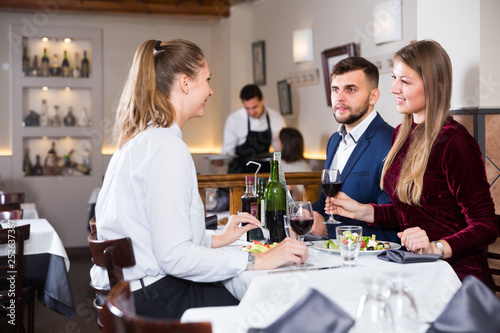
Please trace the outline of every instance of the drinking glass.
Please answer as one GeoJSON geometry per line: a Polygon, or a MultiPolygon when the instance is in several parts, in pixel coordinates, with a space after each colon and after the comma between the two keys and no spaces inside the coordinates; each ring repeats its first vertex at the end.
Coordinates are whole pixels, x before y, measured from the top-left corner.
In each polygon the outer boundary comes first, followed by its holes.
{"type": "Polygon", "coordinates": [[[362,226],[337,226],[336,229],[336,235],[337,243],[340,252],[343,259],[343,265],[350,267],[355,267],[359,266],[356,261],[359,254],[362,240],[362,226]]]}
{"type": "Polygon", "coordinates": [[[394,326],[391,308],[387,299],[383,294],[383,282],[375,278],[374,280],[370,281],[367,289],[360,299],[356,315],[355,326],[355,333],[364,333],[368,332],[375,333],[386,333],[399,332],[394,330],[394,326]]]}
{"type": "Polygon", "coordinates": [[[403,333],[417,333],[419,330],[419,323],[417,307],[409,283],[411,278],[402,275],[398,275],[389,279],[389,288],[386,289],[385,296],[391,308],[393,317],[395,331],[403,333]]]}
{"type": "Polygon", "coordinates": [[[289,220],[290,226],[292,230],[295,235],[296,240],[304,241],[304,236],[309,233],[313,225],[313,220],[312,207],[311,202],[307,201],[297,201],[290,204],[289,215],[289,220]]]}
{"type": "MultiPolygon", "coordinates": [[[[324,194],[328,197],[335,197],[340,191],[342,185],[340,175],[340,171],[337,169],[323,169],[321,177],[321,187],[324,194]]],[[[334,219],[333,214],[330,214],[329,219],[322,223],[329,224],[339,224],[342,223],[334,219]]]]}

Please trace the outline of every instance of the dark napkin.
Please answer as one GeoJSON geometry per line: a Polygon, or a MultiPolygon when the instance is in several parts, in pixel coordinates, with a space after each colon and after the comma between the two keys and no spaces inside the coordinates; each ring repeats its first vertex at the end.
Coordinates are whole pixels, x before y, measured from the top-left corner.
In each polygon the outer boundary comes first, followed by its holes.
{"type": "Polygon", "coordinates": [[[251,329],[247,332],[264,333],[288,333],[292,332],[311,333],[343,333],[348,332],[350,328],[354,325],[354,320],[343,310],[337,305],[321,293],[315,289],[310,289],[307,294],[272,324],[266,328],[262,329],[251,329]]]}
{"type": "Polygon", "coordinates": [[[218,218],[217,215],[206,216],[205,221],[206,229],[210,229],[215,230],[217,229],[218,218]]]}
{"type": "Polygon", "coordinates": [[[461,333],[496,333],[500,332],[500,299],[481,281],[472,275],[465,278],[461,287],[456,293],[436,320],[427,331],[427,333],[442,333],[446,332],[461,333]]]}
{"type": "Polygon", "coordinates": [[[314,241],[327,240],[329,239],[327,235],[321,236],[307,234],[304,238],[304,241],[314,241]]]}
{"type": "Polygon", "coordinates": [[[411,263],[430,262],[435,261],[439,259],[440,255],[436,254],[417,254],[412,252],[406,251],[399,249],[389,249],[377,255],[378,258],[382,260],[387,261],[404,264],[405,263],[411,263]]]}

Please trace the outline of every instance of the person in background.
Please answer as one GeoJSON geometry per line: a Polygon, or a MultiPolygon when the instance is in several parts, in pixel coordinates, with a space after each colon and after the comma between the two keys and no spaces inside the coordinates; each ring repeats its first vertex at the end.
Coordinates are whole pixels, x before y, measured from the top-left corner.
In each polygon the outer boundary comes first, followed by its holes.
{"type": "MultiPolygon", "coordinates": [[[[231,113],[228,117],[225,124],[223,144],[221,151],[221,155],[234,155],[238,156],[230,162],[228,168],[228,173],[251,173],[255,172],[255,165],[246,166],[246,163],[261,154],[269,153],[271,144],[276,148],[276,144],[279,132],[286,124],[284,119],[280,113],[266,106],[265,105],[265,99],[259,87],[254,84],[250,84],[243,87],[240,93],[240,98],[244,107],[231,113]]],[[[269,172],[269,163],[262,163],[261,172],[269,172]]]]}
{"type": "Polygon", "coordinates": [[[381,205],[360,203],[343,193],[334,198],[333,205],[327,205],[325,209],[334,213],[366,221],[375,225],[398,226],[403,230],[399,234],[402,244],[410,251],[421,254],[437,254],[449,262],[461,280],[472,274],[494,290],[494,283],[487,261],[484,249],[498,238],[499,230],[481,151],[477,143],[467,130],[450,116],[449,112],[452,90],[452,66],[449,56],[439,43],[429,40],[422,40],[406,46],[396,52],[394,60],[392,92],[395,96],[397,111],[403,115],[403,121],[394,131],[392,147],[385,161],[382,174],[382,184],[392,200],[391,204],[381,205]]]}
{"type": "MultiPolygon", "coordinates": [[[[389,203],[390,199],[385,191],[380,187],[380,183],[383,161],[389,150],[393,128],[384,121],[374,108],[380,96],[378,88],[379,74],[377,67],[367,60],[361,57],[349,57],[338,62],[331,71],[331,100],[334,119],[340,124],[338,131],[331,136],[327,146],[327,157],[325,165],[326,169],[339,169],[341,173],[342,190],[350,196],[363,203],[389,203]]],[[[335,229],[340,224],[323,224],[327,216],[324,212],[326,195],[322,194],[319,200],[313,204],[314,214],[314,224],[310,234],[317,235],[326,235],[330,238],[336,238],[335,229]]],[[[335,217],[345,225],[359,225],[363,227],[363,236],[375,235],[377,240],[400,242],[397,236],[398,229],[373,226],[361,221],[339,217],[335,217]]]]}
{"type": "MultiPolygon", "coordinates": [[[[304,142],[302,134],[297,129],[288,127],[280,131],[277,143],[277,150],[281,152],[281,163],[284,172],[309,172],[312,170],[304,157],[304,142]]],[[[291,193],[294,200],[297,201],[301,201],[303,196],[303,185],[287,185],[288,189],[291,193]]]]}
{"type": "MultiPolygon", "coordinates": [[[[137,265],[124,270],[124,279],[129,280],[134,296],[136,312],[140,315],[159,318],[180,318],[185,310],[194,307],[226,305],[234,305],[239,302],[218,282],[238,275],[245,270],[258,269],[271,269],[289,262],[299,264],[308,259],[307,249],[303,243],[287,238],[269,252],[252,254],[241,251],[233,251],[221,249],[225,245],[231,244],[246,232],[257,227],[261,223],[248,213],[231,216],[223,231],[212,236],[206,233],[204,207],[198,191],[195,166],[187,145],[183,142],[181,130],[189,119],[203,117],[207,99],[214,93],[209,85],[211,74],[201,49],[191,42],[180,39],[161,42],[154,40],[145,41],[138,48],[118,105],[114,133],[118,148],[108,166],[96,206],[97,235],[101,240],[131,237],[137,265]]],[[[99,287],[109,287],[106,270],[95,266],[91,270],[92,283],[99,287]]]]}

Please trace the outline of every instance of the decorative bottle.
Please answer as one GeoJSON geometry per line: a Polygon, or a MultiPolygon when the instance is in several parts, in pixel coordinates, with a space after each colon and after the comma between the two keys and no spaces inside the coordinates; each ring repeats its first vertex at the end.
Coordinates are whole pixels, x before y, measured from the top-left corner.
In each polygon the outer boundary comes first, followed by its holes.
{"type": "Polygon", "coordinates": [[[31,175],[38,176],[44,175],[43,174],[43,168],[40,162],[40,155],[36,155],[36,163],[32,169],[31,174],[31,175]]]}
{"type": "Polygon", "coordinates": [[[79,78],[81,75],[79,64],[79,60],[78,53],[75,52],[75,59],[74,66],[72,70],[72,76],[75,78],[79,78]]]}
{"type": "Polygon", "coordinates": [[[45,77],[48,77],[49,75],[50,67],[49,63],[49,59],[47,55],[47,51],[45,47],[42,59],[41,70],[41,75],[45,77]]]}
{"type": "Polygon", "coordinates": [[[47,102],[44,98],[42,101],[42,105],[40,115],[40,126],[43,127],[47,127],[49,122],[47,110],[47,102]]]}
{"type": "Polygon", "coordinates": [[[79,121],[79,126],[81,127],[85,127],[89,126],[89,121],[87,113],[87,109],[85,108],[83,108],[82,111],[79,121]]]}
{"type": "Polygon", "coordinates": [[[54,77],[58,77],[61,76],[61,67],[59,66],[59,62],[57,54],[54,54],[53,57],[52,63],[50,67],[50,75],[54,77]]]}
{"type": "Polygon", "coordinates": [[[52,142],[52,144],[47,156],[45,159],[44,165],[45,173],[48,175],[52,175],[57,174],[57,170],[58,158],[55,149],[55,142],[52,142]]]}
{"type": "Polygon", "coordinates": [[[286,191],[279,181],[279,156],[275,153],[270,163],[271,169],[270,177],[265,192],[265,202],[266,210],[265,214],[266,222],[266,226],[270,232],[270,236],[269,243],[280,242],[286,237],[284,226],[284,220],[286,204],[286,191]]]}
{"type": "Polygon", "coordinates": [[[41,69],[38,65],[38,57],[39,56],[35,55],[33,57],[33,62],[32,67],[30,67],[29,71],[29,75],[34,77],[42,75],[41,74],[41,69]]]}
{"type": "Polygon", "coordinates": [[[76,120],[75,116],[73,114],[73,110],[71,106],[69,106],[67,115],[64,118],[64,125],[67,127],[71,127],[75,126],[76,120]]]}
{"type": "Polygon", "coordinates": [[[87,58],[87,53],[88,52],[84,51],[83,60],[82,58],[81,73],[81,77],[85,77],[85,78],[89,77],[89,62],[87,58]]]}
{"type": "Polygon", "coordinates": [[[61,127],[62,124],[61,119],[59,113],[59,107],[58,105],[54,105],[54,112],[52,120],[52,126],[55,127],[61,127]]]}
{"type": "Polygon", "coordinates": [[[23,50],[22,67],[23,72],[25,76],[29,76],[30,65],[29,64],[29,59],[27,49],[27,47],[24,47],[23,50]]]}
{"type": "Polygon", "coordinates": [[[64,78],[70,77],[70,71],[69,62],[67,56],[67,52],[65,49],[64,53],[62,65],[62,77],[66,77],[64,78]]]}
{"type": "Polygon", "coordinates": [[[25,153],[23,163],[23,168],[25,176],[27,176],[31,175],[32,168],[32,164],[30,156],[29,148],[25,148],[25,153]]]}

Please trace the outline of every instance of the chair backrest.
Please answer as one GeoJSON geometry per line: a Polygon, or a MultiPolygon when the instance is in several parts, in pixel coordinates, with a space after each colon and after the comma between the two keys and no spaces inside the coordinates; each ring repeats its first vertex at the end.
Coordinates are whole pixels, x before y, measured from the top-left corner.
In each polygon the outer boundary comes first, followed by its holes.
{"type": "Polygon", "coordinates": [[[130,267],[135,265],[135,258],[131,241],[129,237],[109,240],[97,240],[97,231],[93,231],[88,237],[88,241],[90,248],[94,264],[104,268],[107,270],[109,280],[111,289],[118,281],[123,280],[123,268],[130,267]]]}
{"type": "Polygon", "coordinates": [[[1,205],[13,203],[24,203],[25,195],[25,193],[24,192],[21,192],[17,193],[4,193],[0,194],[0,203],[1,205]]]}
{"type": "Polygon", "coordinates": [[[0,211],[0,221],[4,221],[13,220],[22,219],[23,214],[23,210],[19,209],[14,209],[16,210],[12,210],[0,211]]]}
{"type": "Polygon", "coordinates": [[[103,329],[104,333],[184,333],[212,333],[211,322],[189,323],[182,323],[178,320],[172,319],[157,319],[140,316],[135,313],[133,294],[130,290],[129,281],[119,281],[113,288],[108,299],[103,307],[103,318],[104,327],[103,329]]]}
{"type": "MultiPolygon", "coordinates": [[[[212,175],[197,175],[198,185],[198,189],[203,202],[206,206],[206,188],[229,188],[229,196],[230,214],[236,214],[241,208],[241,197],[245,188],[245,176],[252,176],[255,174],[216,174],[212,175]]],[[[303,200],[314,202],[318,200],[320,194],[319,191],[319,186],[321,182],[321,171],[314,171],[312,172],[295,172],[285,173],[285,177],[287,185],[304,185],[303,196],[303,200]]],[[[269,173],[263,173],[258,176],[269,178],[269,173]]]]}
{"type": "Polygon", "coordinates": [[[0,204],[0,211],[8,211],[12,210],[21,209],[21,204],[19,203],[11,203],[7,204],[0,204]]]}
{"type": "Polygon", "coordinates": [[[22,298],[24,266],[24,242],[30,238],[30,224],[25,225],[12,228],[8,228],[0,229],[0,244],[9,244],[9,249],[13,251],[4,256],[0,256],[0,285],[10,285],[11,283],[8,279],[12,274],[12,272],[16,272],[15,277],[15,289],[22,292],[15,292],[16,302],[16,313],[22,313],[22,310],[17,311],[17,306],[23,306],[23,303],[19,300],[22,298]],[[15,260],[12,260],[12,255],[14,255],[15,260]]]}
{"type": "MultiPolygon", "coordinates": [[[[500,236],[496,241],[496,242],[492,244],[487,247],[487,253],[486,253],[488,260],[488,264],[494,280],[495,284],[495,289],[496,293],[500,298],[500,236]]],[[[496,215],[499,224],[500,226],[500,215],[496,215]]]]}
{"type": "Polygon", "coordinates": [[[96,220],[95,216],[93,217],[89,220],[89,225],[91,232],[97,232],[96,229],[96,220]]]}

